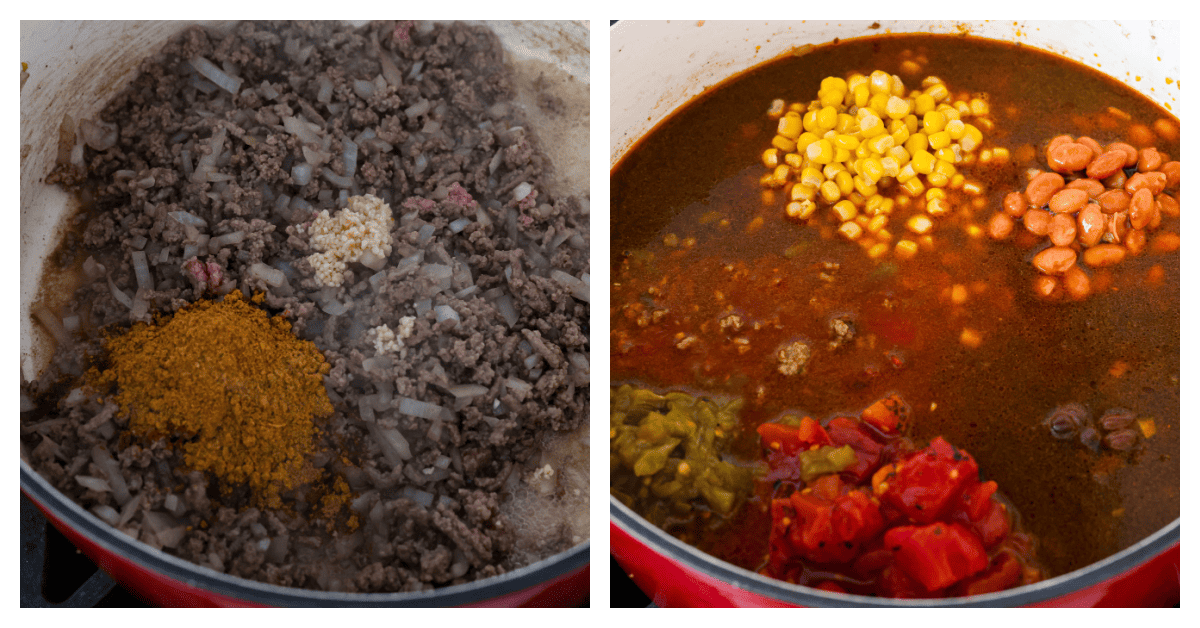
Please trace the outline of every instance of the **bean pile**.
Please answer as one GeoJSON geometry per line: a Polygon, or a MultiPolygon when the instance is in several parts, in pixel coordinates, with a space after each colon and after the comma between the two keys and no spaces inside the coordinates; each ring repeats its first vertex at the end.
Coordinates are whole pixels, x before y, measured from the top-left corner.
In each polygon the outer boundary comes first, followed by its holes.
{"type": "Polygon", "coordinates": [[[1146,251],[1160,254],[1179,250],[1180,234],[1166,230],[1157,232],[1165,218],[1179,218],[1180,163],[1153,147],[1136,148],[1128,143],[1115,142],[1103,147],[1093,138],[1061,135],[1050,140],[1044,153],[1049,171],[1030,170],[1026,189],[1006,195],[1003,208],[990,218],[986,233],[997,241],[1013,237],[1018,221],[1045,246],[1032,257],[1032,264],[1039,274],[1032,285],[1036,294],[1044,298],[1081,300],[1096,291],[1091,276],[1081,266],[1098,269],[1114,266],[1146,251]]]}

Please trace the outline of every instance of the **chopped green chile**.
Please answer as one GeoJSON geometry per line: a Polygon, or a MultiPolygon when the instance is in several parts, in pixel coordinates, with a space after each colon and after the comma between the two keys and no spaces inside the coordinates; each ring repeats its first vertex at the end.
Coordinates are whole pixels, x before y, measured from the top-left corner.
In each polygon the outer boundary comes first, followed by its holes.
{"type": "MultiPolygon", "coordinates": [[[[670,517],[685,517],[700,504],[721,515],[730,515],[752,490],[752,469],[725,462],[722,457],[739,428],[738,413],[743,403],[737,399],[721,404],[680,392],[660,393],[625,385],[612,390],[610,421],[610,469],[613,477],[612,494],[627,505],[647,514],[650,520],[660,525],[670,517]]],[[[814,463],[829,465],[828,459],[814,463]]]]}
{"type": "Polygon", "coordinates": [[[841,447],[823,446],[817,449],[801,452],[798,456],[801,462],[801,478],[803,482],[808,483],[820,476],[833,473],[839,473],[843,470],[855,464],[857,460],[852,447],[845,445],[841,447]]]}

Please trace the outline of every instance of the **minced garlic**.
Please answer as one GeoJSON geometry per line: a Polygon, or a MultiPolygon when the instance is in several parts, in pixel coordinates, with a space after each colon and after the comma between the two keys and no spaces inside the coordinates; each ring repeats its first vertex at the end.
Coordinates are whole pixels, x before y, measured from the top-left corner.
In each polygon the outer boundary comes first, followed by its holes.
{"type": "Polygon", "coordinates": [[[401,341],[411,336],[415,325],[415,317],[408,316],[400,318],[396,332],[386,325],[380,325],[367,331],[368,340],[373,342],[377,356],[387,353],[402,352],[403,348],[401,341]]]}
{"type": "Polygon", "coordinates": [[[320,252],[309,256],[308,260],[314,269],[318,283],[325,286],[337,286],[343,284],[343,274],[349,262],[357,262],[366,251],[385,259],[391,252],[390,232],[394,223],[390,206],[377,197],[365,195],[349,198],[347,208],[339,210],[332,218],[325,209],[315,218],[309,228],[310,244],[320,252]]]}

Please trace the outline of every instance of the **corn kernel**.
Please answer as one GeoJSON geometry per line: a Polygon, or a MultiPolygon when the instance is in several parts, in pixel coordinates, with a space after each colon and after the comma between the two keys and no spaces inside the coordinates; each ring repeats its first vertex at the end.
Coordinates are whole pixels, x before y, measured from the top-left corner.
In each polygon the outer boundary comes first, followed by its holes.
{"type": "Polygon", "coordinates": [[[775,198],[776,198],[774,189],[763,189],[760,196],[762,205],[766,206],[770,206],[775,204],[775,198]]]}
{"type": "Polygon", "coordinates": [[[860,85],[867,85],[869,82],[869,78],[861,73],[854,73],[846,80],[848,89],[852,90],[856,89],[860,85]]]}
{"type": "Polygon", "coordinates": [[[918,214],[909,218],[906,222],[906,228],[910,231],[919,235],[924,235],[929,233],[932,229],[933,225],[931,219],[927,216],[923,214],[918,214]]]}
{"type": "Polygon", "coordinates": [[[866,199],[862,194],[855,190],[845,197],[850,201],[857,207],[862,207],[865,205],[866,199]]]}
{"type": "Polygon", "coordinates": [[[962,188],[965,182],[965,177],[961,173],[957,173],[951,177],[948,186],[951,189],[957,190],[962,188]]]}
{"type": "Polygon", "coordinates": [[[773,174],[777,187],[782,187],[787,182],[791,172],[791,168],[785,164],[781,164],[776,167],[773,174]]]}
{"type": "Polygon", "coordinates": [[[943,198],[935,198],[927,203],[926,210],[931,216],[938,216],[943,215],[949,212],[951,208],[948,202],[943,198]]]}
{"type": "Polygon", "coordinates": [[[924,116],[927,112],[935,110],[936,105],[935,98],[927,93],[923,93],[915,98],[913,110],[917,115],[924,116]]]}
{"type": "Polygon", "coordinates": [[[852,153],[848,150],[843,148],[835,148],[834,153],[834,161],[836,162],[843,163],[849,161],[852,153]]]}
{"type": "Polygon", "coordinates": [[[794,169],[801,170],[804,166],[803,162],[804,158],[798,153],[787,153],[784,157],[784,162],[794,169]]]}
{"type": "Polygon", "coordinates": [[[981,196],[984,192],[985,189],[983,183],[976,181],[967,181],[962,185],[963,192],[976,196],[981,196]]]}
{"type": "Polygon", "coordinates": [[[821,170],[821,171],[825,178],[832,180],[840,172],[846,169],[845,163],[836,161],[826,165],[821,170]]]}
{"type": "Polygon", "coordinates": [[[948,161],[941,159],[936,159],[934,167],[934,172],[946,176],[948,178],[954,175],[957,171],[954,165],[948,161]]]}
{"type": "Polygon", "coordinates": [[[862,234],[862,229],[856,222],[844,222],[838,229],[838,233],[849,240],[857,240],[862,234]]]}
{"type": "Polygon", "coordinates": [[[888,151],[887,156],[893,158],[902,167],[910,161],[910,155],[906,148],[902,146],[896,146],[888,151]]]}
{"type": "Polygon", "coordinates": [[[816,187],[820,186],[826,180],[820,169],[809,167],[802,170],[800,176],[799,180],[801,184],[816,187]]]}
{"type": "Polygon", "coordinates": [[[970,107],[968,103],[962,100],[958,100],[953,103],[954,108],[956,109],[960,116],[966,115],[970,115],[971,111],[970,107]]]}
{"type": "Polygon", "coordinates": [[[868,215],[873,216],[877,214],[883,203],[884,198],[880,194],[876,194],[866,199],[864,210],[868,215]]]}
{"type": "Polygon", "coordinates": [[[928,149],[928,137],[925,133],[919,132],[917,133],[913,133],[905,143],[904,147],[911,155],[915,155],[918,151],[922,151],[928,149]]]}
{"type": "Polygon", "coordinates": [[[889,150],[895,146],[895,140],[891,135],[885,134],[881,134],[867,141],[869,147],[875,154],[884,154],[889,150]]]}
{"type": "Polygon", "coordinates": [[[909,101],[901,97],[893,95],[887,100],[884,111],[888,117],[898,120],[903,118],[911,112],[912,106],[909,101]]]}
{"type": "Polygon", "coordinates": [[[1001,147],[993,149],[993,160],[998,162],[1002,162],[1007,161],[1010,157],[1010,153],[1008,149],[1001,147]]]}
{"type": "Polygon", "coordinates": [[[838,113],[838,121],[835,130],[840,134],[852,135],[857,129],[857,122],[854,116],[847,113],[838,113]]]}
{"type": "Polygon", "coordinates": [[[911,162],[901,168],[900,172],[897,174],[896,178],[897,182],[903,184],[916,177],[917,174],[911,162]]]}
{"type": "Polygon", "coordinates": [[[982,337],[980,333],[970,328],[964,328],[961,333],[960,337],[960,341],[962,345],[970,349],[976,349],[982,344],[982,337]]]}
{"type": "Polygon", "coordinates": [[[820,89],[825,90],[847,91],[849,88],[846,80],[835,76],[830,76],[823,79],[820,84],[820,89]]]}
{"type": "Polygon", "coordinates": [[[927,202],[932,201],[936,199],[946,199],[947,197],[946,192],[942,189],[938,188],[936,189],[931,189],[926,192],[924,196],[927,202]]]}
{"type": "Polygon", "coordinates": [[[832,140],[834,147],[850,150],[854,150],[859,146],[860,142],[858,138],[849,134],[841,133],[843,134],[837,134],[832,140]]]}
{"type": "Polygon", "coordinates": [[[861,175],[855,175],[854,180],[855,190],[864,197],[868,197],[878,192],[877,187],[874,182],[868,180],[861,175]]]}
{"type": "Polygon", "coordinates": [[[804,132],[797,138],[795,151],[799,153],[804,153],[809,145],[821,139],[818,135],[812,132],[804,132]]]}
{"type": "Polygon", "coordinates": [[[893,235],[888,229],[884,228],[875,233],[874,236],[877,241],[884,242],[889,242],[893,239],[893,235]]]}
{"type": "Polygon", "coordinates": [[[866,106],[868,104],[871,94],[870,89],[868,84],[862,83],[852,89],[854,100],[854,105],[861,108],[866,106]]]}
{"type": "Polygon", "coordinates": [[[817,113],[817,126],[822,129],[831,130],[837,125],[837,110],[832,106],[825,106],[817,113]]]}
{"type": "Polygon", "coordinates": [[[936,102],[940,102],[950,97],[949,91],[944,84],[939,82],[928,86],[926,89],[925,93],[932,97],[936,102]]]}
{"type": "Polygon", "coordinates": [[[790,112],[779,119],[777,130],[778,134],[793,140],[797,138],[803,130],[801,117],[796,112],[790,112]]]}
{"type": "Polygon", "coordinates": [[[866,158],[871,156],[872,152],[866,142],[862,142],[853,152],[856,158],[866,158]]]}
{"type": "Polygon", "coordinates": [[[952,139],[949,133],[943,130],[941,131],[935,132],[928,136],[929,146],[933,149],[940,149],[949,146],[951,143],[952,139]]]}
{"type": "Polygon", "coordinates": [[[865,214],[860,213],[855,217],[854,222],[858,224],[862,228],[865,230],[870,221],[871,217],[865,214]]]}
{"type": "Polygon", "coordinates": [[[774,147],[763,152],[762,159],[764,166],[768,168],[775,168],[779,163],[779,150],[774,147]]]}
{"type": "Polygon", "coordinates": [[[978,239],[982,237],[983,233],[983,229],[978,225],[974,224],[971,224],[965,227],[965,231],[970,238],[974,239],[978,239]]]}
{"type": "Polygon", "coordinates": [[[933,154],[923,150],[913,152],[911,164],[916,172],[922,174],[929,174],[933,172],[936,160],[933,154]]]}
{"type": "Polygon", "coordinates": [[[785,152],[793,152],[796,148],[796,141],[780,135],[775,135],[772,141],[773,146],[785,152]]]}
{"type": "Polygon", "coordinates": [[[813,132],[816,133],[818,129],[817,118],[817,111],[810,110],[803,115],[803,127],[805,131],[813,132]]]}
{"type": "Polygon", "coordinates": [[[950,294],[950,299],[953,304],[957,305],[961,305],[965,303],[969,297],[969,293],[965,285],[961,284],[955,284],[951,287],[950,294]]]}
{"type": "Polygon", "coordinates": [[[834,179],[842,195],[847,195],[854,191],[853,176],[847,170],[842,170],[836,174],[834,179]]]}
{"type": "Polygon", "coordinates": [[[814,200],[817,194],[817,190],[816,186],[798,184],[793,186],[790,195],[791,200],[795,201],[806,200],[814,200]]]}
{"type": "Polygon", "coordinates": [[[934,134],[943,130],[946,123],[946,118],[943,112],[935,110],[927,112],[923,118],[923,131],[928,135],[934,134]]]}
{"type": "Polygon", "coordinates": [[[784,113],[786,104],[782,98],[773,100],[769,109],[768,110],[767,115],[772,118],[777,118],[785,114],[784,113]]]}
{"type": "Polygon", "coordinates": [[[894,249],[894,253],[897,258],[903,260],[912,259],[918,251],[918,248],[916,242],[906,239],[898,241],[894,249]]]}
{"type": "Polygon", "coordinates": [[[848,200],[841,200],[834,204],[832,210],[840,222],[845,222],[852,221],[858,214],[858,210],[854,203],[848,200]]]}
{"type": "Polygon", "coordinates": [[[923,193],[926,188],[920,177],[914,177],[901,185],[901,189],[905,191],[909,196],[916,197],[923,193]]]}
{"type": "Polygon", "coordinates": [[[947,107],[943,109],[939,108],[939,110],[945,117],[948,122],[952,120],[957,120],[961,119],[961,112],[953,107],[947,107]]]}
{"type": "Polygon", "coordinates": [[[870,218],[866,228],[868,232],[873,234],[877,233],[887,225],[889,218],[888,214],[877,214],[870,218]]]}
{"type": "Polygon", "coordinates": [[[793,201],[787,205],[786,210],[789,217],[800,219],[806,219],[810,217],[816,209],[816,204],[811,200],[804,200],[802,201],[793,201]]]}
{"type": "Polygon", "coordinates": [[[925,177],[930,185],[938,187],[946,187],[949,183],[949,177],[938,172],[934,172],[925,177]]]}
{"type": "Polygon", "coordinates": [[[819,186],[819,195],[828,203],[833,203],[839,200],[842,195],[838,186],[834,181],[827,180],[819,186]]]}
{"type": "Polygon", "coordinates": [[[837,106],[841,105],[846,95],[846,90],[828,89],[821,89],[818,93],[818,99],[821,104],[825,106],[837,106]]]}
{"type": "Polygon", "coordinates": [[[969,124],[964,124],[964,131],[961,137],[960,144],[965,151],[972,151],[982,143],[982,132],[976,126],[969,124]]]}
{"type": "Polygon", "coordinates": [[[990,112],[990,107],[987,100],[980,98],[974,98],[969,102],[971,115],[978,117],[988,115],[990,112]]]}
{"type": "Polygon", "coordinates": [[[906,125],[900,124],[896,131],[892,132],[891,135],[895,146],[901,146],[912,136],[906,125]]]}
{"type": "Polygon", "coordinates": [[[832,145],[828,140],[820,139],[810,144],[807,148],[807,155],[808,159],[818,164],[827,164],[832,162],[834,157],[834,151],[832,145]]]}
{"type": "Polygon", "coordinates": [[[889,247],[887,243],[879,242],[871,246],[867,251],[867,255],[872,259],[878,259],[887,254],[889,247]]]}
{"type": "Polygon", "coordinates": [[[869,83],[871,94],[890,94],[892,78],[890,74],[880,70],[876,70],[869,75],[869,83]]]}
{"type": "Polygon", "coordinates": [[[772,172],[761,175],[759,180],[760,186],[765,187],[772,187],[775,183],[774,172],[772,172]]]}
{"type": "Polygon", "coordinates": [[[918,132],[920,125],[920,121],[916,115],[910,114],[904,118],[905,124],[909,131],[910,135],[918,132]]]}
{"type": "Polygon", "coordinates": [[[965,124],[960,120],[951,120],[946,123],[945,131],[949,134],[952,140],[960,140],[963,138],[965,130],[965,124]]]}
{"type": "Polygon", "coordinates": [[[871,109],[859,109],[859,114],[858,123],[861,135],[866,138],[874,137],[885,132],[885,127],[882,121],[871,109]]]}
{"type": "Polygon", "coordinates": [[[896,202],[894,198],[888,197],[883,199],[882,205],[880,207],[879,212],[885,214],[890,214],[895,206],[896,202]]]}

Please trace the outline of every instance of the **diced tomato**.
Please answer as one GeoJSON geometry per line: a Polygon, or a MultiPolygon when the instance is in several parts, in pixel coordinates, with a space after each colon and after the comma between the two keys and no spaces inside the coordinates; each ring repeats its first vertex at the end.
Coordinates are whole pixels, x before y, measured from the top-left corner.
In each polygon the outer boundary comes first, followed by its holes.
{"type": "Polygon", "coordinates": [[[982,543],[970,530],[958,523],[936,523],[926,526],[899,526],[888,531],[884,536],[885,544],[895,552],[895,565],[917,580],[927,589],[932,591],[950,586],[987,568],[988,560],[982,543]]]}
{"type": "Polygon", "coordinates": [[[801,448],[797,427],[774,423],[764,423],[758,426],[757,431],[760,435],[762,447],[770,452],[778,452],[786,456],[795,456],[801,448]]]}
{"type": "Polygon", "coordinates": [[[856,463],[842,471],[843,474],[854,479],[854,483],[859,483],[870,476],[879,464],[883,447],[880,443],[874,440],[862,424],[846,417],[836,417],[830,421],[826,429],[833,445],[837,446],[850,445],[854,450],[856,458],[856,463]]]}
{"type": "Polygon", "coordinates": [[[1020,577],[1021,569],[1019,561],[1008,552],[1001,551],[992,561],[988,569],[955,585],[951,591],[954,596],[968,596],[1001,591],[1017,585],[1020,577]]]}
{"type": "Polygon", "coordinates": [[[998,543],[1008,536],[1011,526],[1007,510],[999,501],[989,499],[990,507],[985,515],[977,521],[972,521],[970,527],[979,537],[985,546],[990,548],[998,543]]]}
{"type": "Polygon", "coordinates": [[[890,480],[882,498],[898,508],[915,523],[930,523],[941,518],[953,501],[959,499],[964,488],[977,481],[978,468],[972,457],[964,451],[957,449],[938,436],[929,447],[910,456],[897,465],[896,473],[890,480]]]}
{"type": "Polygon", "coordinates": [[[892,564],[894,560],[893,552],[889,549],[885,547],[880,548],[863,552],[855,561],[852,568],[855,574],[861,577],[865,578],[875,573],[892,564]]]}
{"type": "MultiPolygon", "coordinates": [[[[884,522],[878,511],[878,506],[863,491],[855,490],[830,500],[815,491],[807,493],[801,492],[792,493],[790,500],[794,514],[785,538],[796,555],[817,563],[845,563],[854,559],[861,545],[875,537],[883,530],[884,522]]],[[[772,531],[773,537],[779,529],[778,522],[774,522],[772,531]]]]}
{"type": "Polygon", "coordinates": [[[886,434],[892,434],[898,431],[907,421],[910,411],[908,406],[898,394],[893,394],[879,400],[864,410],[861,416],[862,420],[874,426],[886,434]]]}
{"type": "Polygon", "coordinates": [[[963,491],[961,498],[963,509],[970,520],[975,521],[981,519],[989,510],[992,496],[998,488],[997,482],[992,481],[979,483],[968,489],[963,491]]]}
{"type": "Polygon", "coordinates": [[[831,444],[829,436],[821,425],[810,417],[804,417],[798,427],[774,423],[762,423],[757,429],[760,436],[763,449],[767,451],[767,461],[771,471],[764,479],[768,481],[783,479],[799,479],[802,474],[802,464],[797,458],[798,454],[815,446],[822,446],[831,444]]]}
{"type": "Polygon", "coordinates": [[[801,422],[798,429],[798,437],[807,449],[813,446],[821,446],[830,445],[832,441],[824,428],[815,420],[807,416],[802,418],[801,422]]]}

